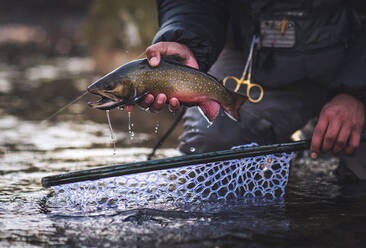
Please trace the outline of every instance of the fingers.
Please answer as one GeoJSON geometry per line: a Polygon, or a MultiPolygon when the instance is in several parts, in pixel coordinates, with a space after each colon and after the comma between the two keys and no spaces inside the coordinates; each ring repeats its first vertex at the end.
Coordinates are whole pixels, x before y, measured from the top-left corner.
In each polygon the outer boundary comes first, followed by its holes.
{"type": "Polygon", "coordinates": [[[321,144],[322,146],[323,137],[326,131],[328,124],[328,119],[324,117],[321,116],[315,128],[312,139],[311,148],[311,153],[310,153],[312,158],[315,159],[317,158],[320,152],[321,144]]]}
{"type": "Polygon", "coordinates": [[[147,94],[145,98],[139,103],[140,106],[145,109],[150,108],[151,105],[154,101],[154,96],[151,94],[147,94]]]}
{"type": "MultiPolygon", "coordinates": [[[[162,94],[158,94],[156,98],[151,94],[146,95],[145,98],[138,104],[144,109],[150,109],[151,112],[158,112],[163,108],[167,101],[167,97],[166,95],[161,93],[162,94]]],[[[171,112],[175,112],[179,110],[180,108],[180,103],[178,99],[174,97],[172,97],[169,101],[169,109],[171,112]]],[[[131,112],[133,109],[133,105],[128,105],[124,107],[127,112],[131,112]]]]}
{"type": "MultiPolygon", "coordinates": [[[[176,54],[183,58],[184,60],[182,64],[198,69],[199,67],[197,62],[191,50],[186,46],[182,44],[175,42],[159,42],[150,46],[146,50],[146,56],[151,67],[156,67],[160,64],[162,54],[167,55],[171,55],[176,54]]],[[[147,95],[143,101],[139,104],[144,108],[149,108],[153,112],[157,112],[161,110],[169,98],[164,94],[160,94],[156,96],[156,100],[152,95],[147,95]]],[[[179,110],[180,106],[179,100],[176,98],[170,98],[169,101],[169,109],[171,112],[175,112],[179,110]]]]}
{"type": "Polygon", "coordinates": [[[176,98],[171,98],[169,101],[169,110],[172,112],[177,112],[179,110],[180,106],[179,100],[176,98]]]}
{"type": "Polygon", "coordinates": [[[191,50],[186,46],[182,44],[175,42],[159,42],[150,46],[146,49],[146,55],[150,65],[153,67],[155,67],[159,65],[161,58],[161,54],[170,55],[177,54],[182,58],[184,59],[183,64],[197,69],[199,68],[198,64],[191,50]]]}
{"type": "Polygon", "coordinates": [[[167,98],[165,94],[160,93],[160,94],[157,95],[156,99],[151,106],[150,111],[153,112],[157,112],[161,110],[164,106],[167,100],[167,98]]]}
{"type": "Polygon", "coordinates": [[[190,52],[190,55],[185,57],[187,58],[186,59],[184,63],[183,64],[187,66],[189,66],[196,69],[199,69],[199,67],[198,63],[193,55],[194,54],[190,52]]]}
{"type": "Polygon", "coordinates": [[[322,149],[320,150],[325,153],[329,152],[334,146],[337,140],[337,137],[341,127],[341,122],[336,120],[331,122],[328,125],[327,130],[323,139],[322,149]]]}
{"type": "MultiPolygon", "coordinates": [[[[156,98],[153,102],[150,107],[150,111],[153,112],[158,112],[163,108],[167,101],[167,97],[166,95],[161,93],[162,94],[158,94],[156,98]]],[[[169,109],[171,112],[175,112],[179,110],[180,108],[180,103],[178,99],[174,97],[170,99],[169,100],[169,109]]]]}
{"type": "Polygon", "coordinates": [[[360,143],[361,133],[361,129],[353,129],[346,125],[340,126],[339,123],[330,123],[325,131],[324,128],[326,121],[323,123],[318,123],[313,135],[311,147],[311,158],[316,159],[321,151],[325,153],[331,150],[335,155],[339,153],[344,150],[345,154],[350,155],[356,150],[360,143]]]}
{"type": "Polygon", "coordinates": [[[164,106],[167,100],[167,99],[166,95],[161,93],[156,96],[156,98],[151,94],[146,95],[146,97],[138,104],[144,109],[150,109],[151,112],[159,112],[164,106]]]}
{"type": "Polygon", "coordinates": [[[357,129],[356,129],[352,132],[351,136],[350,141],[349,139],[348,145],[345,151],[345,153],[349,155],[353,153],[356,150],[360,143],[361,133],[361,131],[357,129]]]}
{"type": "MultiPolygon", "coordinates": [[[[182,44],[175,42],[159,42],[150,46],[146,50],[146,56],[151,67],[158,67],[161,60],[161,54],[170,55],[177,54],[184,59],[183,64],[198,69],[198,64],[193,54],[190,49],[186,46],[182,44]]],[[[167,96],[164,94],[158,94],[155,99],[152,94],[148,94],[139,104],[143,109],[150,108],[151,112],[156,112],[160,111],[168,100],[167,96]]],[[[169,107],[170,111],[175,112],[179,110],[180,106],[179,100],[176,98],[170,98],[169,101],[169,107]]],[[[132,107],[126,106],[128,110],[132,111],[132,107]]]]}
{"type": "Polygon", "coordinates": [[[337,140],[335,143],[333,150],[334,155],[335,154],[337,154],[340,152],[346,147],[347,143],[348,140],[351,134],[351,128],[348,126],[344,125],[338,135],[337,140]]]}
{"type": "Polygon", "coordinates": [[[361,132],[365,122],[365,107],[363,103],[349,94],[339,94],[324,106],[320,114],[319,120],[313,134],[311,149],[311,156],[313,159],[317,158],[320,152],[328,152],[332,150],[333,154],[337,154],[343,150],[346,154],[351,154],[356,150],[360,143],[361,132]]]}
{"type": "Polygon", "coordinates": [[[146,49],[146,54],[149,64],[153,67],[157,67],[159,65],[161,57],[160,52],[162,48],[162,46],[156,44],[151,46],[146,49]]]}

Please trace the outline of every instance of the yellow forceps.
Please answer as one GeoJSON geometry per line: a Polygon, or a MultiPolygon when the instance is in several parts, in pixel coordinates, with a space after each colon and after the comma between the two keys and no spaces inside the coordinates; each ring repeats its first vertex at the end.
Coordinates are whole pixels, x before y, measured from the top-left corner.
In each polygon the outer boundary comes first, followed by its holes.
{"type": "Polygon", "coordinates": [[[237,77],[233,76],[229,76],[225,77],[223,81],[223,85],[225,86],[226,82],[231,79],[235,81],[236,83],[236,87],[233,92],[238,92],[240,88],[240,86],[244,84],[248,86],[247,87],[246,93],[249,101],[255,103],[257,103],[261,101],[263,97],[264,92],[262,86],[258,84],[252,83],[251,84],[251,79],[252,63],[253,59],[252,59],[254,47],[255,45],[259,40],[258,38],[254,36],[251,45],[249,54],[248,59],[246,64],[241,78],[239,80],[237,77]],[[251,97],[250,93],[253,88],[258,88],[260,92],[259,97],[255,99],[251,97]]]}

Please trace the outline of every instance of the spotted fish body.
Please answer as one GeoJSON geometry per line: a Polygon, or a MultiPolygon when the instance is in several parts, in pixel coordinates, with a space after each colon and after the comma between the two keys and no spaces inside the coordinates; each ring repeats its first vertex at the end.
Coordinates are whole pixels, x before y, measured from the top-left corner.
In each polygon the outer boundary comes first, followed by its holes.
{"type": "Polygon", "coordinates": [[[246,97],[228,90],[215,78],[207,74],[190,67],[184,66],[179,63],[179,57],[174,56],[163,56],[158,67],[151,67],[146,59],[136,60],[124,65],[100,79],[88,87],[89,92],[102,96],[102,98],[99,102],[89,104],[93,107],[103,109],[109,109],[121,105],[132,104],[139,100],[148,93],[150,93],[155,96],[163,92],[169,99],[173,97],[177,98],[181,103],[187,106],[199,106],[202,111],[209,121],[213,120],[217,117],[220,105],[228,115],[236,120],[239,120],[239,107],[246,101],[246,97]]]}

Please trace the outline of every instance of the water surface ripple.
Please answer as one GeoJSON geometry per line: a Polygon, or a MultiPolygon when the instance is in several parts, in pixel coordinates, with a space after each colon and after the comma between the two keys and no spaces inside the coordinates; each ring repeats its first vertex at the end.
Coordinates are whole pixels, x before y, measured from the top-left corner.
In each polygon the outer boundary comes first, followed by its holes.
{"type": "MultiPolygon", "coordinates": [[[[223,204],[212,203],[199,206],[181,206],[165,208],[143,208],[126,210],[110,209],[88,213],[56,204],[50,190],[42,188],[40,183],[41,177],[72,171],[107,165],[116,162],[124,163],[145,160],[153,142],[147,143],[158,136],[153,132],[158,117],[153,117],[143,111],[140,118],[134,111],[133,118],[135,135],[131,141],[128,131],[128,116],[123,112],[111,112],[116,142],[116,155],[113,157],[113,149],[110,145],[110,136],[105,113],[87,109],[86,102],[77,103],[52,122],[40,124],[42,120],[79,95],[96,76],[84,71],[70,71],[71,79],[67,75],[68,64],[76,63],[81,68],[90,68],[90,60],[73,58],[69,61],[65,59],[52,66],[33,65],[22,72],[10,66],[2,66],[3,70],[9,73],[1,75],[10,82],[0,94],[0,247],[311,247],[366,247],[366,183],[355,182],[345,184],[340,182],[334,174],[338,161],[334,159],[312,161],[306,157],[296,160],[292,165],[286,194],[284,200],[273,202],[258,202],[250,203],[243,201],[230,202],[223,204]],[[151,133],[146,134],[137,128],[144,124],[151,133]]],[[[175,149],[162,149],[157,157],[173,156],[178,154],[175,149]]],[[[159,119],[159,132],[163,133],[166,128],[165,122],[159,119]]]]}

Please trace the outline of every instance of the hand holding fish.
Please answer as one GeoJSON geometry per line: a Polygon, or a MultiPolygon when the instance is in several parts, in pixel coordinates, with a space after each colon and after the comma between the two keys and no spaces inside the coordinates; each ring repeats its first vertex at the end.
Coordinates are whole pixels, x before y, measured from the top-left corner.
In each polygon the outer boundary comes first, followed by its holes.
{"type": "MultiPolygon", "coordinates": [[[[171,55],[175,54],[180,56],[183,60],[182,59],[182,64],[193,68],[198,69],[198,64],[193,54],[190,49],[186,46],[182,44],[174,42],[159,42],[148,47],[145,52],[150,66],[155,67],[159,65],[161,58],[161,54],[166,55],[171,55]]],[[[149,108],[151,112],[157,112],[161,110],[164,106],[168,99],[166,95],[162,93],[155,97],[151,94],[147,94],[146,96],[139,104],[141,107],[146,109],[149,108]]],[[[169,98],[169,110],[173,112],[179,111],[180,106],[180,101],[175,97],[169,98]]],[[[129,112],[133,110],[133,105],[129,105],[125,107],[125,111],[129,112]]]]}
{"type": "Polygon", "coordinates": [[[197,70],[198,65],[191,52],[188,48],[183,45],[176,43],[161,42],[154,45],[147,49],[147,59],[134,60],[120,67],[101,78],[88,87],[88,91],[93,94],[100,96],[98,101],[88,103],[91,107],[103,110],[107,110],[119,107],[123,107],[128,111],[132,111],[132,105],[137,103],[145,108],[149,107],[153,111],[159,111],[168,100],[172,112],[178,110],[181,104],[188,106],[198,106],[201,111],[208,121],[212,122],[219,115],[220,106],[228,116],[235,120],[240,120],[239,109],[244,102],[248,99],[246,96],[231,91],[227,89],[214,77],[206,73],[197,70]]]}

